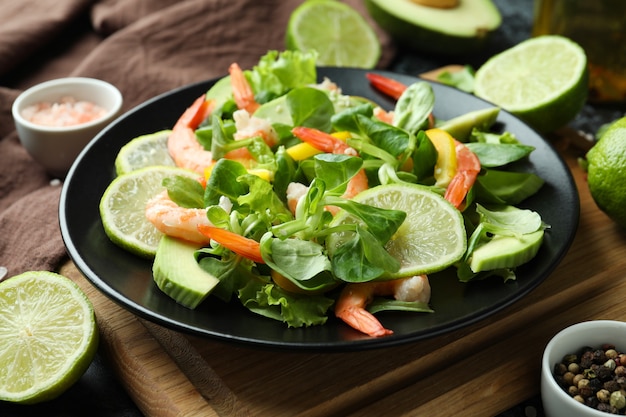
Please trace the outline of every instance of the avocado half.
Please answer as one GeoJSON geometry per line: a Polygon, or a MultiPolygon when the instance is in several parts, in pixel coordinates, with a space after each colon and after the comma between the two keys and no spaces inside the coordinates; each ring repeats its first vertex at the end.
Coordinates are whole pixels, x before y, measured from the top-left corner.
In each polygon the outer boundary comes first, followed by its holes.
{"type": "Polygon", "coordinates": [[[398,43],[415,50],[445,55],[460,54],[464,55],[479,51],[487,41],[489,37],[500,25],[502,20],[500,12],[491,0],[459,0],[455,7],[447,8],[440,8],[422,5],[410,0],[365,0],[366,7],[372,17],[382,29],[389,33],[398,43]]]}

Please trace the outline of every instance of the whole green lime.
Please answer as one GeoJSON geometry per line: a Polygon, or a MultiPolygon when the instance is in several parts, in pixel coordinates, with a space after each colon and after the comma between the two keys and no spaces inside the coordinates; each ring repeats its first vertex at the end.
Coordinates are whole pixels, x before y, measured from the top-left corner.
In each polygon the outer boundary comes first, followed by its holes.
{"type": "Polygon", "coordinates": [[[591,194],[598,207],[622,227],[626,228],[626,116],[615,121],[611,124],[593,147],[587,154],[588,184],[591,194]]]}

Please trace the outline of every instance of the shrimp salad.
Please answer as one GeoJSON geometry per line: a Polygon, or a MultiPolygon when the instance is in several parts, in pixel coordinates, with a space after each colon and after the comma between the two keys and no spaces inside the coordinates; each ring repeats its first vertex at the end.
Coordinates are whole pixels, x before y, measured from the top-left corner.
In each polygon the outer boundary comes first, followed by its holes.
{"type": "Polygon", "coordinates": [[[489,242],[495,236],[515,237],[549,228],[537,213],[514,206],[538,191],[544,182],[533,173],[511,172],[506,166],[527,157],[535,148],[521,144],[511,133],[490,133],[488,123],[471,127],[464,133],[454,132],[451,121],[439,120],[433,112],[435,98],[430,83],[420,80],[409,86],[371,72],[367,77],[374,88],[396,100],[395,108],[387,110],[368,100],[346,94],[330,80],[317,81],[316,52],[270,51],[251,70],[243,70],[234,62],[227,75],[185,109],[168,138],[168,150],[177,166],[198,172],[198,180],[179,176],[164,181],[166,190],[147,202],[146,217],[163,234],[199,244],[194,256],[202,269],[220,280],[211,295],[227,302],[237,299],[252,312],[286,323],[288,327],[323,325],[332,314],[360,332],[376,337],[392,334],[394,330],[384,328],[373,313],[384,310],[400,310],[424,314],[437,314],[429,305],[431,289],[427,275],[388,278],[398,269],[398,262],[386,252],[386,244],[402,224],[407,214],[400,210],[376,208],[352,200],[359,192],[382,184],[401,183],[420,184],[440,194],[464,216],[468,247],[463,257],[443,267],[454,268],[461,283],[496,276],[500,282],[515,279],[515,266],[475,271],[470,266],[471,253],[489,242]],[[355,236],[349,243],[331,251],[326,246],[329,235],[348,230],[355,236]],[[359,219],[359,224],[338,224],[332,220],[342,210],[359,219]]]}

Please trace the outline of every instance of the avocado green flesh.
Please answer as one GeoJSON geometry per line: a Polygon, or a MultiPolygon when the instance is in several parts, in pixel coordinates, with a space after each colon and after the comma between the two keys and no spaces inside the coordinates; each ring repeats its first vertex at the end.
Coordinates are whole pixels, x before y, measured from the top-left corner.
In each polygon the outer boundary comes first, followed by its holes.
{"type": "Polygon", "coordinates": [[[418,50],[443,54],[465,54],[477,51],[482,47],[489,35],[500,26],[502,19],[499,11],[491,0],[461,0],[458,7],[446,9],[423,6],[408,0],[366,0],[365,3],[369,13],[382,29],[386,31],[399,42],[418,50]]]}
{"type": "Polygon", "coordinates": [[[220,107],[225,102],[232,98],[232,88],[230,78],[230,76],[225,76],[217,81],[206,93],[206,100],[215,100],[216,107],[220,107]]]}
{"type": "Polygon", "coordinates": [[[272,123],[278,123],[288,125],[292,125],[292,118],[287,103],[286,94],[275,99],[263,104],[255,111],[254,116],[268,120],[272,123]]]}
{"type": "Polygon", "coordinates": [[[470,267],[474,273],[483,271],[507,268],[513,268],[523,264],[531,260],[537,253],[543,241],[544,231],[540,230],[535,232],[523,235],[521,239],[509,236],[495,236],[491,241],[473,251],[470,261],[470,267]]]}
{"type": "Polygon", "coordinates": [[[160,241],[153,264],[153,278],[158,287],[166,294],[184,306],[193,309],[203,301],[219,283],[218,279],[201,268],[195,258],[194,253],[201,245],[188,242],[168,236],[163,236],[160,241]]]}
{"type": "Polygon", "coordinates": [[[436,127],[447,132],[456,139],[463,142],[468,139],[473,129],[476,128],[482,131],[486,131],[493,125],[496,120],[500,110],[498,107],[490,107],[485,109],[481,109],[469,112],[457,117],[444,122],[440,125],[436,127]]]}

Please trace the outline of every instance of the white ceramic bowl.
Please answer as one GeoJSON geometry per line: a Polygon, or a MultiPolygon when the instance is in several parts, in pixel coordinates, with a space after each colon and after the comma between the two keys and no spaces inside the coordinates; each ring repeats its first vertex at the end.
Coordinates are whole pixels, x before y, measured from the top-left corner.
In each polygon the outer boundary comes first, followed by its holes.
{"type": "Polygon", "coordinates": [[[553,375],[553,371],[555,364],[559,363],[566,354],[575,353],[584,346],[599,347],[603,344],[608,343],[616,345],[616,349],[621,352],[626,351],[626,322],[607,320],[596,320],[576,324],[566,328],[554,336],[547,345],[544,351],[541,368],[541,396],[546,417],[608,417],[609,413],[596,410],[575,400],[558,385],[553,375]]]}
{"type": "Polygon", "coordinates": [[[14,102],[12,108],[12,113],[18,135],[22,144],[32,157],[48,171],[53,176],[64,177],[79,153],[92,138],[120,114],[123,101],[120,91],[112,85],[102,80],[80,77],[69,77],[47,81],[34,86],[21,93],[14,102]],[[105,109],[106,115],[96,120],[71,126],[58,127],[41,125],[33,123],[23,117],[22,112],[26,107],[41,102],[58,102],[61,98],[68,96],[72,97],[78,101],[89,101],[105,109]]]}

